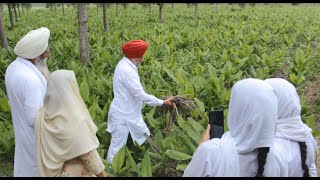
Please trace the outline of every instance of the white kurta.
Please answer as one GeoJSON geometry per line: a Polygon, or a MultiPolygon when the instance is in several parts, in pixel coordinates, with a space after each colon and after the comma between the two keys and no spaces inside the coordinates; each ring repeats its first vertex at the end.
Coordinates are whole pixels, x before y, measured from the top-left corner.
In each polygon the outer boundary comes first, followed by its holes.
{"type": "Polygon", "coordinates": [[[14,167],[14,176],[39,176],[36,157],[36,143],[34,127],[34,123],[36,115],[43,102],[47,87],[45,78],[41,73],[30,61],[17,57],[17,59],[8,66],[5,76],[5,83],[11,111],[15,135],[15,144],[14,167]]]}
{"type": "Polygon", "coordinates": [[[113,86],[114,98],[110,106],[108,118],[108,123],[107,132],[113,133],[117,127],[121,124],[126,124],[131,135],[132,139],[140,145],[144,143],[146,139],[144,133],[150,134],[150,132],[144,121],[142,117],[141,111],[143,102],[151,106],[159,106],[163,105],[163,100],[159,99],[152,95],[147,94],[143,89],[141,84],[137,66],[133,64],[130,60],[125,57],[117,64],[114,74],[113,81],[113,86]]]}
{"type": "MultiPolygon", "coordinates": [[[[257,156],[257,149],[247,153],[239,153],[233,154],[224,152],[231,149],[227,148],[221,148],[226,145],[222,141],[223,139],[214,138],[201,144],[197,149],[193,155],[192,159],[188,166],[184,172],[183,177],[252,177],[256,175],[258,167],[257,156]],[[226,166],[222,166],[221,163],[226,163],[223,157],[227,158],[232,159],[231,163],[226,166]],[[221,154],[225,153],[225,157],[221,154]],[[235,170],[239,168],[239,171],[235,170]]],[[[282,153],[279,154],[279,148],[272,146],[267,156],[266,163],[264,167],[264,172],[263,174],[267,177],[286,177],[289,175],[287,173],[288,169],[287,165],[283,161],[284,157],[282,153]]]]}
{"type": "MultiPolygon", "coordinates": [[[[299,144],[295,141],[290,140],[282,138],[277,138],[276,136],[275,142],[278,146],[282,146],[283,151],[281,152],[283,156],[287,159],[288,165],[288,176],[291,177],[302,177],[303,175],[303,170],[301,164],[300,148],[299,144]]],[[[317,144],[313,137],[311,133],[310,132],[306,139],[307,151],[307,156],[306,163],[309,169],[310,178],[311,177],[317,177],[317,169],[315,163],[315,153],[317,146],[317,144]]]]}

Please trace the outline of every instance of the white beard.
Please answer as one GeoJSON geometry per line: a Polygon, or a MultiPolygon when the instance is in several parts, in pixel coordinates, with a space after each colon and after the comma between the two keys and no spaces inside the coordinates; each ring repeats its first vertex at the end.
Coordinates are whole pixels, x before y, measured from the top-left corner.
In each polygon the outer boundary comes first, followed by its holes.
{"type": "Polygon", "coordinates": [[[137,68],[141,62],[139,62],[133,59],[129,59],[137,68]]]}
{"type": "Polygon", "coordinates": [[[34,64],[39,71],[43,74],[46,79],[48,79],[49,75],[50,75],[50,71],[49,70],[46,61],[47,63],[47,58],[43,59],[42,59],[39,57],[38,57],[35,62],[34,64]]]}

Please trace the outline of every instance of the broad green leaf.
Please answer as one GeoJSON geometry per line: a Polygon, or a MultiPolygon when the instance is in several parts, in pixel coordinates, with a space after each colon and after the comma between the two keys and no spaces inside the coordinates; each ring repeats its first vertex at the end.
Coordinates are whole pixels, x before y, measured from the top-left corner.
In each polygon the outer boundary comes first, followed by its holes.
{"type": "Polygon", "coordinates": [[[105,157],[105,148],[99,148],[98,151],[99,154],[102,159],[106,158],[105,157]]]}
{"type": "Polygon", "coordinates": [[[103,131],[104,133],[107,127],[107,123],[105,122],[103,122],[97,126],[98,130],[97,133],[98,136],[102,136],[103,135],[103,131]]]}
{"type": "Polygon", "coordinates": [[[124,145],[118,152],[115,156],[112,162],[112,167],[116,175],[118,174],[122,167],[124,163],[125,159],[126,151],[125,152],[126,148],[126,145],[124,145]]]}
{"type": "Polygon", "coordinates": [[[290,73],[289,78],[290,81],[294,83],[296,82],[297,78],[296,74],[294,73],[290,73]]]}
{"type": "Polygon", "coordinates": [[[9,112],[10,110],[10,108],[8,103],[8,99],[7,98],[4,98],[0,99],[0,108],[1,112],[9,112]]]}
{"type": "Polygon", "coordinates": [[[88,110],[93,120],[96,122],[96,110],[98,106],[99,105],[95,102],[94,102],[89,109],[90,110],[88,110]]]}
{"type": "Polygon", "coordinates": [[[213,84],[216,90],[216,92],[214,93],[219,94],[221,91],[221,87],[219,81],[217,77],[211,77],[210,80],[213,84]]]}
{"type": "Polygon", "coordinates": [[[176,78],[172,71],[168,69],[165,69],[166,73],[176,82],[177,82],[176,78]]]}
{"type": "Polygon", "coordinates": [[[83,80],[80,85],[80,92],[81,96],[85,103],[86,102],[87,102],[89,98],[89,92],[90,94],[89,89],[89,88],[86,80],[83,80]]]}
{"type": "MultiPolygon", "coordinates": [[[[195,121],[193,118],[189,117],[187,121],[189,123],[194,127],[196,131],[200,132],[202,134],[203,133],[205,129],[204,128],[201,124],[198,123],[200,122],[195,121]]],[[[206,112],[202,115],[207,116],[207,112],[206,112]]]]}
{"type": "Polygon", "coordinates": [[[176,170],[183,171],[187,168],[188,164],[186,163],[180,163],[182,164],[178,164],[176,168],[176,170]]]}
{"type": "Polygon", "coordinates": [[[194,97],[195,95],[194,89],[192,85],[188,82],[185,82],[184,85],[184,89],[178,94],[181,94],[186,95],[187,94],[191,96],[189,97],[194,97]]]}
{"type": "Polygon", "coordinates": [[[184,133],[177,129],[176,128],[176,132],[178,133],[178,138],[180,142],[186,146],[188,151],[189,151],[189,154],[191,154],[191,156],[196,149],[196,146],[192,143],[188,137],[186,137],[184,133]]]}
{"type": "Polygon", "coordinates": [[[147,152],[144,156],[143,161],[142,159],[141,169],[141,173],[142,177],[152,177],[152,166],[149,154],[147,152]]]}
{"type": "Polygon", "coordinates": [[[194,98],[195,101],[197,106],[202,113],[206,111],[205,110],[204,103],[197,98],[194,98]]]}
{"type": "Polygon", "coordinates": [[[194,123],[190,122],[191,121],[186,121],[185,125],[185,129],[184,130],[188,135],[191,138],[196,142],[198,143],[198,141],[199,143],[202,136],[202,134],[195,128],[194,123]]]}
{"type": "Polygon", "coordinates": [[[129,163],[126,163],[125,167],[122,168],[119,172],[119,174],[121,174],[127,171],[130,171],[131,167],[129,163]]]}
{"type": "Polygon", "coordinates": [[[151,158],[155,158],[161,160],[162,158],[163,157],[159,154],[148,151],[148,152],[151,157],[151,158]]]}
{"type": "Polygon", "coordinates": [[[181,129],[185,129],[185,121],[181,116],[177,116],[177,118],[176,116],[177,122],[181,129]]]}
{"type": "Polygon", "coordinates": [[[189,155],[184,153],[179,152],[172,150],[167,150],[165,153],[171,158],[177,160],[188,160],[192,158],[193,157],[189,155]]]}
{"type": "Polygon", "coordinates": [[[137,165],[128,149],[126,147],[126,154],[127,160],[134,172],[135,172],[139,175],[137,176],[141,176],[141,173],[139,168],[137,168],[137,165]]]}
{"type": "Polygon", "coordinates": [[[153,128],[157,127],[160,123],[161,122],[157,121],[154,119],[152,114],[150,113],[148,113],[144,116],[146,116],[146,119],[149,125],[153,128]]]}
{"type": "Polygon", "coordinates": [[[245,57],[241,59],[239,63],[239,67],[238,65],[239,68],[243,67],[246,62],[247,62],[248,58],[249,57],[245,57]]]}
{"type": "Polygon", "coordinates": [[[107,102],[103,108],[102,113],[102,118],[105,120],[107,120],[108,111],[109,107],[109,105],[107,102]]]}
{"type": "Polygon", "coordinates": [[[157,131],[157,132],[154,137],[154,141],[158,144],[163,140],[163,136],[161,132],[162,131],[157,131]]]}

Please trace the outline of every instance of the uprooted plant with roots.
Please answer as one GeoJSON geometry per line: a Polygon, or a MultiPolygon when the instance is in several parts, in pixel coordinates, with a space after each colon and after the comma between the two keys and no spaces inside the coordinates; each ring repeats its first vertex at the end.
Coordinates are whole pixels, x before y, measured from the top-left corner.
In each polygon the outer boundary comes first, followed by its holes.
{"type": "MultiPolygon", "coordinates": [[[[163,115],[164,123],[164,130],[169,132],[173,130],[173,126],[176,121],[177,117],[177,116],[181,116],[183,119],[187,119],[186,117],[190,116],[192,109],[193,111],[196,106],[195,107],[194,101],[188,99],[184,96],[173,96],[173,98],[171,101],[173,105],[172,107],[165,106],[161,106],[160,109],[161,114],[163,115]]],[[[170,97],[164,97],[161,99],[166,99],[170,97]]]]}

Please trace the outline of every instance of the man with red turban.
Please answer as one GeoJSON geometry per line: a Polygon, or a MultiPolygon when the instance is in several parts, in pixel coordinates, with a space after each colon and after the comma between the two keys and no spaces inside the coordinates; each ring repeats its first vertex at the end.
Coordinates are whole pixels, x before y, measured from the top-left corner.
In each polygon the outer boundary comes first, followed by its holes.
{"type": "Polygon", "coordinates": [[[147,42],[140,40],[134,40],[124,44],[122,47],[123,53],[126,55],[118,63],[115,70],[113,80],[113,86],[114,98],[110,106],[108,114],[108,122],[107,130],[111,135],[111,140],[107,156],[107,161],[112,163],[114,157],[121,148],[126,144],[129,133],[130,132],[133,141],[141,145],[144,143],[147,138],[145,134],[150,136],[150,132],[142,117],[141,111],[143,102],[151,106],[160,106],[164,105],[172,107],[171,98],[164,100],[159,99],[152,95],[146,93],[141,84],[138,72],[138,64],[144,61],[144,56],[148,46],[147,42]]]}

